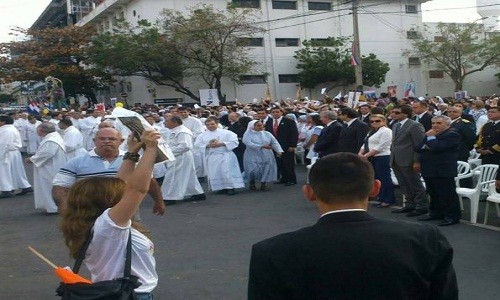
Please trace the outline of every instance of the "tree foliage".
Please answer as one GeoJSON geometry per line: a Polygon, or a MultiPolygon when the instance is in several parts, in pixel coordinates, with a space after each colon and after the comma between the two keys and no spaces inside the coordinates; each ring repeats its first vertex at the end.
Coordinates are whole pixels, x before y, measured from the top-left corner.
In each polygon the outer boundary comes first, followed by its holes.
{"type": "Polygon", "coordinates": [[[455,90],[462,90],[465,77],[469,75],[483,70],[487,67],[499,63],[500,59],[500,36],[496,34],[489,34],[485,33],[483,26],[475,23],[462,24],[450,23],[439,23],[437,26],[437,35],[441,37],[439,42],[434,41],[434,36],[428,37],[421,35],[414,40],[412,45],[412,49],[406,52],[406,56],[416,56],[420,57],[431,65],[443,71],[452,79],[455,84],[455,90]]]}
{"type": "Polygon", "coordinates": [[[251,16],[247,10],[235,9],[230,9],[225,13],[207,5],[192,7],[187,15],[171,10],[164,10],[159,21],[154,24],[141,20],[137,25],[122,22],[113,33],[105,33],[96,37],[87,50],[95,68],[106,71],[109,75],[135,75],[143,77],[157,84],[172,87],[177,91],[199,101],[198,96],[186,86],[184,78],[194,79],[199,78],[209,89],[217,89],[220,99],[224,100],[225,96],[222,90],[222,78],[228,78],[238,82],[240,74],[244,74],[250,71],[255,64],[248,56],[245,48],[238,45],[238,37],[250,37],[261,30],[252,24],[251,16]]]}
{"type": "Polygon", "coordinates": [[[16,35],[26,37],[21,40],[0,44],[1,53],[0,62],[0,78],[6,82],[19,81],[43,81],[46,77],[51,76],[58,78],[63,81],[64,87],[67,95],[84,94],[91,97],[94,95],[93,90],[98,84],[97,78],[101,75],[86,69],[84,65],[85,59],[84,45],[89,42],[94,31],[93,27],[82,27],[72,26],[61,28],[48,28],[40,30],[16,28],[16,35]]]}
{"type": "MultiPolygon", "coordinates": [[[[295,58],[300,62],[296,65],[299,70],[299,80],[302,87],[309,88],[313,88],[322,83],[336,83],[336,86],[343,86],[355,83],[355,77],[354,68],[350,62],[350,52],[346,45],[350,39],[345,37],[335,38],[330,36],[327,40],[321,41],[310,41],[306,40],[303,42],[304,48],[295,52],[295,58]]],[[[388,64],[381,61],[372,53],[367,56],[362,56],[363,76],[364,85],[379,87],[385,80],[385,76],[389,70],[388,64]]]]}

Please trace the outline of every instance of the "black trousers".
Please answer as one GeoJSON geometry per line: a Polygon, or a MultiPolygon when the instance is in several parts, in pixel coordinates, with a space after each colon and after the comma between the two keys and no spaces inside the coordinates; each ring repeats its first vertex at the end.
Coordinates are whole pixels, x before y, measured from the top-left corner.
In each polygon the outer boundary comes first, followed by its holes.
{"type": "Polygon", "coordinates": [[[461,217],[461,211],[458,196],[455,189],[456,187],[455,182],[453,177],[445,177],[441,178],[433,177],[424,177],[426,185],[427,191],[430,197],[429,212],[430,215],[436,217],[441,217],[453,220],[459,220],[461,217]]]}
{"type": "Polygon", "coordinates": [[[276,158],[277,163],[277,167],[279,176],[280,176],[279,181],[285,183],[297,183],[297,181],[295,171],[295,154],[296,153],[285,150],[286,151],[282,154],[281,158],[276,158]]]}

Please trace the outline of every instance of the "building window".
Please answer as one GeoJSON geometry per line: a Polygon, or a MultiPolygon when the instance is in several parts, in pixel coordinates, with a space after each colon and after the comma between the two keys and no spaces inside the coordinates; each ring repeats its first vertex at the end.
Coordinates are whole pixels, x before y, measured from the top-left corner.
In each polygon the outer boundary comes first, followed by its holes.
{"type": "Polygon", "coordinates": [[[293,38],[277,38],[275,39],[276,45],[276,47],[295,47],[299,46],[299,39],[293,38]]]}
{"type": "Polygon", "coordinates": [[[417,39],[418,37],[418,32],[413,30],[409,30],[411,31],[407,31],[407,39],[417,39]]]}
{"type": "Polygon", "coordinates": [[[266,82],[266,76],[264,75],[241,75],[240,78],[241,84],[265,84],[266,82]]]}
{"type": "Polygon", "coordinates": [[[417,8],[417,6],[415,5],[405,5],[405,12],[408,13],[416,14],[418,13],[417,8]]]}
{"type": "Polygon", "coordinates": [[[331,11],[332,7],[332,4],[329,2],[315,2],[309,1],[308,4],[308,9],[311,10],[320,10],[331,11]]]}
{"type": "Polygon", "coordinates": [[[444,78],[444,72],[441,70],[433,70],[429,71],[429,78],[444,78]]]}
{"type": "Polygon", "coordinates": [[[238,46],[249,47],[263,47],[263,38],[238,38],[237,40],[237,44],[238,46]]]}
{"type": "Polygon", "coordinates": [[[241,8],[260,8],[260,0],[232,0],[232,4],[236,7],[241,8]]]}
{"type": "Polygon", "coordinates": [[[408,65],[420,65],[420,58],[416,57],[409,57],[408,63],[410,64],[408,65]]]}
{"type": "Polygon", "coordinates": [[[444,37],[442,36],[434,36],[434,42],[444,42],[444,37]]]}
{"type": "Polygon", "coordinates": [[[298,74],[279,74],[279,83],[295,83],[299,82],[299,78],[298,74]]]}
{"type": "Polygon", "coordinates": [[[273,0],[272,3],[272,8],[275,9],[281,9],[296,10],[297,8],[297,2],[295,1],[279,1],[273,0]]]}

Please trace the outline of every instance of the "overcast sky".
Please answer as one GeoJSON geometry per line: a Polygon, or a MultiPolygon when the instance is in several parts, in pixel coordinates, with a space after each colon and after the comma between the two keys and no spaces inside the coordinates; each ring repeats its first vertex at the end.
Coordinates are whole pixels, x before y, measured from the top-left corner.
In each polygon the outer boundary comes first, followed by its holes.
{"type": "MultiPolygon", "coordinates": [[[[52,0],[0,0],[0,42],[5,42],[13,39],[9,35],[9,27],[16,26],[25,28],[29,28],[52,0]]],[[[471,22],[477,20],[479,16],[474,8],[476,4],[476,0],[434,0],[423,4],[422,6],[424,22],[471,22]]]]}

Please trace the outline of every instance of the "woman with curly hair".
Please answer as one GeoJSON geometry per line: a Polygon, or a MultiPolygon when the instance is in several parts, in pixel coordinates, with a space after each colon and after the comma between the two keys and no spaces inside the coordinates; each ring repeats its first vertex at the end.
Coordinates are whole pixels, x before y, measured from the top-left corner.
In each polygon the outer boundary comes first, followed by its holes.
{"type": "Polygon", "coordinates": [[[132,221],[132,217],[138,209],[148,190],[157,151],[157,140],[161,135],[155,131],[144,131],[141,137],[141,143],[136,142],[129,139],[129,147],[130,153],[124,157],[123,163],[118,172],[118,178],[102,177],[92,177],[77,182],[71,189],[68,195],[67,208],[63,211],[61,226],[65,242],[69,249],[72,257],[77,257],[91,229],[93,236],[85,256],[84,262],[91,274],[92,283],[122,277],[124,272],[126,247],[130,232],[132,245],[131,264],[131,273],[139,278],[141,285],[135,289],[138,300],[154,299],[152,293],[157,284],[158,278],[155,268],[155,260],[153,256],[154,247],[149,237],[149,232],[137,222],[132,221]],[[135,163],[139,158],[137,153],[142,146],[146,146],[144,152],[136,167],[135,163]]]}

